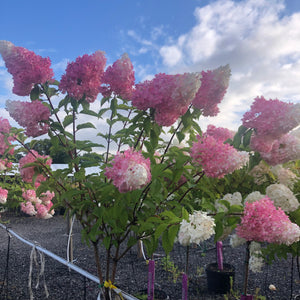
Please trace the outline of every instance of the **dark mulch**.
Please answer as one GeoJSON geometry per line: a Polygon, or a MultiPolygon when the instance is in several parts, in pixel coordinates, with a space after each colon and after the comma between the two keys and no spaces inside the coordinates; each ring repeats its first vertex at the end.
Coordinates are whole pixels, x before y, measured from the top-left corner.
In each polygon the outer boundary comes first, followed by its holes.
{"type": "MultiPolygon", "coordinates": [[[[10,238],[5,230],[0,227],[0,299],[10,299],[14,300],[21,299],[30,299],[28,286],[29,276],[31,247],[21,242],[15,237],[10,238]]],[[[19,216],[2,212],[2,220],[10,220],[8,227],[21,236],[52,252],[61,257],[66,259],[67,240],[67,220],[62,216],[56,216],[48,220],[40,220],[33,217],[19,216]]],[[[294,262],[293,275],[291,280],[292,259],[279,261],[269,266],[265,266],[263,273],[249,273],[249,293],[255,294],[255,290],[259,288],[259,294],[266,296],[266,299],[282,300],[295,299],[300,292],[300,283],[296,266],[294,262]],[[268,288],[270,284],[274,284],[278,291],[272,291],[268,288]]],[[[45,280],[49,293],[48,299],[58,300],[77,299],[91,299],[96,300],[98,293],[97,284],[56,261],[48,256],[45,256],[45,280]]],[[[213,241],[208,241],[199,247],[191,248],[189,258],[189,271],[191,275],[189,283],[189,300],[202,299],[224,299],[224,295],[215,295],[208,292],[207,286],[206,275],[204,270],[205,266],[216,261],[213,241]]],[[[157,295],[167,295],[168,299],[176,300],[181,298],[181,277],[179,273],[184,270],[186,258],[186,249],[177,244],[170,255],[170,264],[174,263],[173,273],[165,270],[162,266],[165,256],[162,249],[158,250],[154,258],[156,262],[155,287],[157,295]]],[[[143,258],[139,257],[136,246],[124,258],[120,263],[115,284],[121,289],[133,295],[145,292],[147,287],[147,265],[143,258]]],[[[93,249],[82,243],[79,223],[75,222],[73,230],[74,264],[95,275],[97,274],[94,260],[93,249]]],[[[225,262],[232,264],[235,268],[235,281],[233,286],[235,293],[239,295],[243,285],[243,267],[245,251],[244,247],[232,249],[225,240],[224,254],[225,262]]],[[[36,290],[35,287],[39,268],[33,264],[32,277],[32,288],[34,299],[46,299],[42,277],[36,290]]],[[[102,248],[99,259],[104,262],[105,254],[102,248]]],[[[229,299],[239,299],[238,296],[229,299]]],[[[38,254],[38,262],[40,258],[38,254]]]]}

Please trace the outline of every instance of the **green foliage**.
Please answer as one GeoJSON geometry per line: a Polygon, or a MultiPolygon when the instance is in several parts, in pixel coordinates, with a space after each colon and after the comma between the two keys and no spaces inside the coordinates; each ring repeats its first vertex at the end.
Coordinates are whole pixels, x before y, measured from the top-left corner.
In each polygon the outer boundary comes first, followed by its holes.
{"type": "Polygon", "coordinates": [[[171,259],[169,255],[167,255],[161,259],[161,265],[164,271],[171,273],[171,276],[173,277],[170,278],[173,283],[176,283],[179,277],[182,273],[182,271],[178,269],[178,265],[177,267],[174,262],[171,259]]]}

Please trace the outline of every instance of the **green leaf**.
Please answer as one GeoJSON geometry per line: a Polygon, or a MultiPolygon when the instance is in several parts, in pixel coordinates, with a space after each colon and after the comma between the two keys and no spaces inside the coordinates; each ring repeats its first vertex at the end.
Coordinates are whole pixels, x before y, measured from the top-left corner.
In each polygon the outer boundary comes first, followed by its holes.
{"type": "Polygon", "coordinates": [[[161,235],[167,228],[169,224],[167,223],[163,223],[159,225],[156,230],[154,234],[155,239],[158,239],[161,235]]]}
{"type": "Polygon", "coordinates": [[[85,109],[80,112],[80,113],[93,116],[96,117],[98,117],[98,114],[95,112],[91,110],[85,109]]]}
{"type": "Polygon", "coordinates": [[[245,147],[249,146],[252,134],[252,130],[250,130],[246,132],[243,136],[242,141],[243,139],[243,144],[245,147]]]}
{"type": "Polygon", "coordinates": [[[150,133],[150,141],[153,148],[156,148],[158,144],[158,140],[159,136],[157,134],[155,130],[151,130],[150,133]]]}
{"type": "Polygon", "coordinates": [[[110,106],[112,117],[114,117],[116,115],[117,111],[117,100],[118,99],[114,98],[111,100],[111,104],[110,106]]]}
{"type": "MultiPolygon", "coordinates": [[[[163,232],[162,239],[162,244],[164,251],[165,249],[166,254],[168,254],[172,251],[174,242],[174,239],[172,242],[171,236],[169,234],[169,230],[167,230],[163,232]]],[[[174,229],[173,232],[174,234],[174,229]]]]}
{"type": "Polygon", "coordinates": [[[101,106],[103,106],[103,104],[107,102],[107,100],[108,102],[110,98],[108,97],[103,97],[101,100],[101,106]]]}
{"type": "Polygon", "coordinates": [[[183,139],[184,141],[185,136],[182,132],[177,132],[176,135],[179,142],[180,144],[183,139]]]}
{"type": "Polygon", "coordinates": [[[96,127],[94,126],[95,125],[89,122],[86,123],[77,125],[77,131],[81,129],[87,128],[91,128],[96,129],[96,127]]]}
{"type": "Polygon", "coordinates": [[[103,243],[106,249],[108,249],[110,245],[111,241],[111,237],[109,236],[105,236],[103,240],[103,243]]]}
{"type": "Polygon", "coordinates": [[[63,123],[64,128],[71,124],[72,122],[73,124],[73,115],[68,115],[64,118],[63,123]]]}
{"type": "Polygon", "coordinates": [[[188,221],[189,219],[189,214],[187,210],[183,207],[182,208],[182,217],[183,219],[188,221]]]}
{"type": "Polygon", "coordinates": [[[33,101],[39,99],[39,98],[41,91],[39,86],[37,85],[36,84],[32,90],[31,89],[30,95],[30,99],[33,101]]]}

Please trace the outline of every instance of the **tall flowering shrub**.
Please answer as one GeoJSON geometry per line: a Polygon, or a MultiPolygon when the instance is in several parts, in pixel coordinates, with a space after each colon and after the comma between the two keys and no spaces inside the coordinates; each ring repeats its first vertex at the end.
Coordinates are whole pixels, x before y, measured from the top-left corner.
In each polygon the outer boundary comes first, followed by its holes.
{"type": "MultiPolygon", "coordinates": [[[[115,282],[118,263],[139,240],[143,241],[150,255],[154,252],[160,238],[166,253],[171,251],[177,236],[185,243],[200,242],[213,234],[214,221],[200,210],[213,206],[200,201],[200,208],[193,212],[196,205],[195,194],[203,195],[207,182],[219,179],[245,169],[251,164],[253,155],[248,153],[249,132],[256,129],[252,123],[237,132],[237,136],[227,130],[209,126],[207,132],[203,134],[198,123],[199,116],[215,116],[218,112],[218,105],[227,91],[230,75],[229,65],[213,70],[171,75],[157,73],[152,80],[136,83],[132,64],[127,54],[105,69],[106,59],[102,50],[90,55],[86,54],[69,63],[59,82],[54,80],[49,59],[44,59],[7,41],[0,41],[0,52],[15,83],[14,92],[19,95],[28,95],[30,99],[25,102],[9,100],[6,105],[10,114],[24,129],[11,128],[7,120],[0,118],[0,154],[6,156],[12,150],[12,139],[25,154],[19,162],[21,175],[27,187],[22,192],[23,202],[20,209],[29,214],[44,218],[50,218],[54,212],[52,204],[53,199],[77,217],[83,228],[83,238],[93,246],[98,276],[105,299],[109,299],[109,281],[115,282]],[[38,153],[30,147],[34,142],[26,143],[27,136],[36,137],[48,132],[53,152],[62,148],[71,160],[64,170],[51,171],[51,158],[38,153]],[[100,261],[98,253],[99,244],[106,248],[108,259],[104,262],[100,261]],[[25,66],[30,66],[36,76],[23,74],[25,66]],[[98,167],[97,171],[91,174],[86,173],[86,167],[98,167]],[[100,108],[96,110],[91,109],[96,101],[100,108]],[[93,141],[84,139],[93,132],[93,141]],[[241,147],[238,138],[245,133],[241,147]],[[24,109],[28,111],[25,117],[19,112],[24,109]],[[186,214],[187,209],[191,217],[188,222],[186,214]],[[93,151],[98,153],[96,157],[89,155],[93,151]],[[102,123],[101,130],[95,126],[102,123]],[[177,145],[184,141],[183,148],[177,145]]],[[[279,139],[298,121],[297,113],[286,110],[289,118],[295,120],[278,136],[271,131],[262,132],[268,137],[279,139]]],[[[219,221],[226,215],[224,211],[216,213],[215,220],[219,221]]],[[[283,222],[288,230],[293,230],[290,226],[283,222]]],[[[233,212],[229,204],[228,214],[233,212]]],[[[238,221],[230,219],[232,225],[238,221]]]]}

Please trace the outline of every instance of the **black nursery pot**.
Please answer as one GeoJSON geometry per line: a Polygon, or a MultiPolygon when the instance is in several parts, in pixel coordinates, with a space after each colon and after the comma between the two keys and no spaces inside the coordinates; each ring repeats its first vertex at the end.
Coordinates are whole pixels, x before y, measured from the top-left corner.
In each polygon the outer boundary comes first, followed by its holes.
{"type": "Polygon", "coordinates": [[[235,269],[232,265],[224,263],[223,266],[223,270],[219,270],[218,268],[218,264],[217,263],[213,263],[206,266],[207,283],[208,291],[212,293],[219,294],[225,294],[230,291],[230,277],[232,277],[234,282],[235,269]]]}

